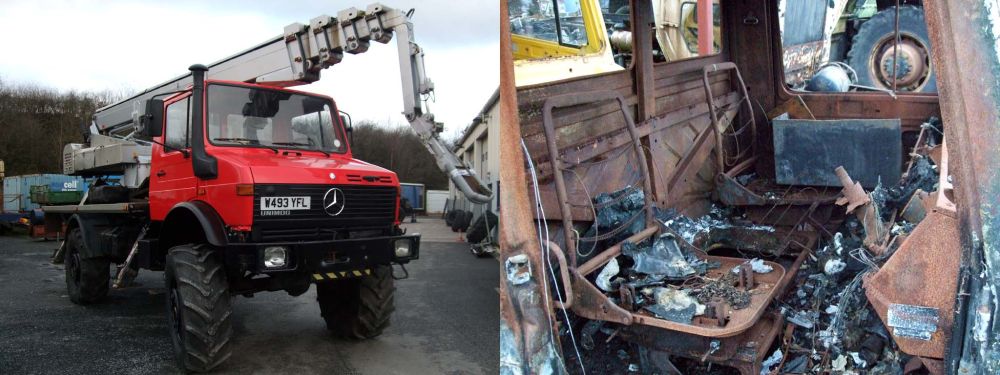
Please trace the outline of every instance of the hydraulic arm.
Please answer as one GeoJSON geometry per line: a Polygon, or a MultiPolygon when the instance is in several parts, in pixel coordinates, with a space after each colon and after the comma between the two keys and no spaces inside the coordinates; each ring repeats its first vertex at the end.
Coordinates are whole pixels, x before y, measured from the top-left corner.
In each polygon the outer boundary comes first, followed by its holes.
{"type": "MultiPolygon", "coordinates": [[[[434,157],[438,166],[472,202],[488,203],[493,193],[482,181],[471,167],[451,153],[439,136],[443,126],[435,121],[427,103],[435,87],[425,73],[422,50],[413,40],[413,24],[409,20],[412,11],[407,13],[374,2],[363,11],[353,7],[338,12],[336,17],[324,15],[312,19],[308,25],[294,23],[285,27],[283,34],[251,48],[207,66],[206,78],[248,82],[285,87],[307,84],[320,80],[320,71],[341,62],[345,54],[359,54],[367,51],[371,41],[387,44],[396,35],[405,116],[428,150],[434,157]]],[[[186,74],[156,86],[132,97],[98,110],[94,117],[94,124],[98,133],[116,138],[131,139],[133,134],[141,128],[145,100],[188,87],[192,82],[191,74],[186,74]]]]}

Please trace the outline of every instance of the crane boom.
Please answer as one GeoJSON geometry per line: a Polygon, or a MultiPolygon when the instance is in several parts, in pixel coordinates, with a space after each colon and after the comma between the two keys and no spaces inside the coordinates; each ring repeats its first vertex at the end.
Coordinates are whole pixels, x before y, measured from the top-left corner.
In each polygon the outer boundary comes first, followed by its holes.
{"type": "MultiPolygon", "coordinates": [[[[488,203],[492,197],[492,192],[469,165],[456,157],[439,137],[444,125],[436,123],[425,99],[433,93],[434,84],[425,74],[422,49],[414,40],[410,14],[374,2],[363,11],[353,7],[342,10],[334,17],[323,15],[312,19],[309,24],[294,23],[285,27],[283,34],[207,66],[206,79],[240,81],[284,87],[308,84],[319,80],[321,71],[342,61],[345,54],[359,54],[367,51],[372,41],[385,44],[391,41],[395,33],[398,54],[404,106],[403,114],[424,145],[434,157],[439,168],[446,173],[460,191],[474,203],[488,203]]],[[[115,138],[131,139],[133,134],[142,127],[143,103],[148,99],[184,89],[192,84],[192,74],[186,74],[155,86],[124,100],[99,109],[93,117],[97,133],[115,138]]]]}

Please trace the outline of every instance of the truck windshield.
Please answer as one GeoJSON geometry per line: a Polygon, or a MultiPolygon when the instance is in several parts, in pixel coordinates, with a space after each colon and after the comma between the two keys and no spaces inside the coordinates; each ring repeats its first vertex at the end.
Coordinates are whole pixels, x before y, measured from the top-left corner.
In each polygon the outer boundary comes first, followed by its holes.
{"type": "Polygon", "coordinates": [[[330,153],[342,153],[347,150],[341,132],[335,125],[332,104],[328,99],[274,90],[234,86],[219,84],[210,84],[207,88],[208,136],[212,144],[222,146],[255,147],[312,150],[330,153]]]}

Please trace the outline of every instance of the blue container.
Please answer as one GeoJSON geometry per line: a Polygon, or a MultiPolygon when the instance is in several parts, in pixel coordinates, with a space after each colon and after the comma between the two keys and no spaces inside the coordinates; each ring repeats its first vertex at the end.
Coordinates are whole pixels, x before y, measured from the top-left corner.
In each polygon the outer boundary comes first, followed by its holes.
{"type": "Polygon", "coordinates": [[[407,198],[410,204],[415,211],[424,211],[426,207],[425,202],[425,184],[405,183],[401,183],[401,198],[407,198]]]}
{"type": "Polygon", "coordinates": [[[3,181],[3,212],[9,213],[28,212],[41,207],[30,200],[30,186],[47,185],[51,191],[55,192],[78,191],[86,191],[87,185],[85,181],[82,177],[57,174],[32,174],[34,175],[14,176],[6,177],[3,181]]]}

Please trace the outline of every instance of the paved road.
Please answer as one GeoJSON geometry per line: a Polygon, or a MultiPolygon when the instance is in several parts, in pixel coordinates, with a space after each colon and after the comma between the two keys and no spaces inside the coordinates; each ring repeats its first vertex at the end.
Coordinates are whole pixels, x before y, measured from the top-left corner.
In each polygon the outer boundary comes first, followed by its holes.
{"type": "MultiPolygon", "coordinates": [[[[409,265],[410,279],[397,282],[396,310],[391,327],[378,339],[360,342],[339,339],[328,335],[315,302],[315,290],[294,298],[282,292],[262,293],[252,298],[234,297],[235,351],[220,373],[371,374],[490,374],[498,372],[498,266],[494,258],[474,258],[463,243],[423,242],[421,259],[409,265]]],[[[141,286],[119,291],[113,290],[104,304],[83,307],[72,304],[67,298],[62,267],[49,264],[48,257],[56,242],[35,242],[25,237],[0,236],[0,373],[123,373],[136,374],[180,372],[174,364],[166,323],[162,272],[142,271],[138,280],[141,286]]]]}

